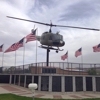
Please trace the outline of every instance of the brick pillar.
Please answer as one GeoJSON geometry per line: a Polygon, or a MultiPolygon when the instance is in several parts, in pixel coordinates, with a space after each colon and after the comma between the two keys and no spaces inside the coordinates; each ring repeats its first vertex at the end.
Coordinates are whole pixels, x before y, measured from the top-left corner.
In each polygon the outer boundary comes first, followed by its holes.
{"type": "Polygon", "coordinates": [[[49,79],[49,92],[52,92],[52,76],[50,74],[49,79]]]}
{"type": "Polygon", "coordinates": [[[38,81],[38,90],[41,91],[41,76],[39,76],[38,81]]]}
{"type": "Polygon", "coordinates": [[[63,75],[61,78],[61,91],[64,92],[65,92],[65,77],[63,75]]]}
{"type": "Polygon", "coordinates": [[[34,76],[32,74],[32,83],[34,83],[34,76]]]}
{"type": "Polygon", "coordinates": [[[24,87],[26,87],[26,76],[25,74],[24,81],[24,87]]]}
{"type": "Polygon", "coordinates": [[[85,93],[86,89],[86,78],[87,77],[83,76],[83,90],[85,93]]]}
{"type": "Polygon", "coordinates": [[[75,76],[73,76],[73,92],[77,91],[76,90],[75,78],[75,76]]]}
{"type": "Polygon", "coordinates": [[[92,78],[92,83],[93,91],[96,92],[96,77],[94,75],[92,78]]]}

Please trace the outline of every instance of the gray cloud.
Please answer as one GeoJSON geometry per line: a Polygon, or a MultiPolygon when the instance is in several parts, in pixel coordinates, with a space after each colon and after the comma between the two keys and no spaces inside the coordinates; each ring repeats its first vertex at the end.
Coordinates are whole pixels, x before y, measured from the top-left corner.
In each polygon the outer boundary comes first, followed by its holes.
{"type": "Polygon", "coordinates": [[[100,7],[100,4],[99,6],[100,1],[98,0],[83,0],[85,1],[81,0],[80,1],[71,5],[70,5],[67,7],[66,8],[63,12],[61,16],[60,17],[61,22],[63,20],[68,22],[69,21],[76,21],[87,20],[91,18],[96,17],[100,15],[100,9],[99,11],[100,7]]]}
{"type": "Polygon", "coordinates": [[[53,6],[56,2],[58,0],[53,1],[55,0],[46,1],[48,0],[35,0],[35,5],[41,7],[42,6],[53,7],[53,6]]]}

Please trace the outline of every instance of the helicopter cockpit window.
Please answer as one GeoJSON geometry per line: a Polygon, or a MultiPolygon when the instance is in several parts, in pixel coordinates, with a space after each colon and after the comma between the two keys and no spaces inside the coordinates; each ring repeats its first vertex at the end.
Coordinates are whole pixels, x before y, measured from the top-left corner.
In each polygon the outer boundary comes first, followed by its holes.
{"type": "Polygon", "coordinates": [[[62,36],[58,35],[56,35],[52,38],[58,40],[62,40],[63,39],[62,36]]]}

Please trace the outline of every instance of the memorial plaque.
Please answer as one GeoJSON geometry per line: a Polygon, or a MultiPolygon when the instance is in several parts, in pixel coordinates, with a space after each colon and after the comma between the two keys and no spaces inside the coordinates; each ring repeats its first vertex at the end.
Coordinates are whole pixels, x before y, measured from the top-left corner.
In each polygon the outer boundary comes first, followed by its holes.
{"type": "Polygon", "coordinates": [[[47,73],[56,73],[56,68],[42,68],[42,73],[46,74],[47,73]]]}
{"type": "Polygon", "coordinates": [[[83,78],[81,77],[75,77],[75,79],[76,91],[83,91],[83,78]]]}
{"type": "MultiPolygon", "coordinates": [[[[38,86],[38,76],[34,76],[34,84],[35,82],[38,86]]],[[[38,89],[39,88],[35,89],[38,90],[38,89]]],[[[41,84],[40,82],[39,84],[41,84]]]]}
{"type": "Polygon", "coordinates": [[[32,76],[31,75],[27,75],[26,78],[26,86],[28,89],[28,86],[31,82],[32,84],[32,76]]]}
{"type": "Polygon", "coordinates": [[[24,85],[25,75],[20,75],[20,86],[24,87],[24,85]]]}
{"type": "Polygon", "coordinates": [[[73,87],[72,78],[71,76],[65,76],[65,92],[72,92],[73,91],[73,87]]]}
{"type": "Polygon", "coordinates": [[[100,77],[96,77],[96,91],[100,91],[100,77]]]}
{"type": "Polygon", "coordinates": [[[4,72],[3,71],[3,67],[0,67],[0,73],[4,72]]]}
{"type": "Polygon", "coordinates": [[[52,91],[57,92],[61,92],[61,76],[53,76],[52,79],[52,91]]]}
{"type": "Polygon", "coordinates": [[[0,75],[0,83],[9,83],[10,77],[10,75],[0,75]]]}
{"type": "Polygon", "coordinates": [[[41,91],[48,91],[49,89],[49,76],[41,76],[41,91]]]}
{"type": "Polygon", "coordinates": [[[13,75],[12,74],[11,83],[14,84],[14,81],[15,75],[13,75]]]}
{"type": "Polygon", "coordinates": [[[19,81],[19,75],[16,75],[16,77],[15,84],[18,85],[19,81]]]}
{"type": "Polygon", "coordinates": [[[92,91],[92,77],[86,77],[86,91],[92,91]]]}

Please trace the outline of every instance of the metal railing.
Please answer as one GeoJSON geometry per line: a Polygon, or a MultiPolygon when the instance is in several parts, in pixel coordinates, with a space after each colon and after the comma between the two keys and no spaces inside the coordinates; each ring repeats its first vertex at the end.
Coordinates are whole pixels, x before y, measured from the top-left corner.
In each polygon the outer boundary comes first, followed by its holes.
{"type": "Polygon", "coordinates": [[[67,62],[69,63],[65,62],[49,62],[49,66],[46,66],[46,62],[41,62],[39,63],[35,63],[23,65],[18,66],[4,67],[0,67],[0,73],[2,74],[6,74],[4,73],[9,74],[60,74],[75,75],[100,75],[100,64],[96,64],[82,63],[75,63],[67,62]]]}

